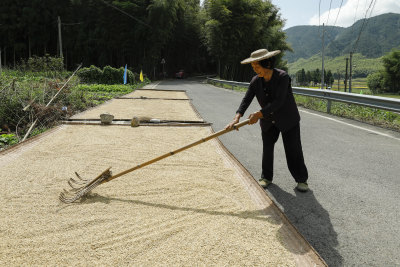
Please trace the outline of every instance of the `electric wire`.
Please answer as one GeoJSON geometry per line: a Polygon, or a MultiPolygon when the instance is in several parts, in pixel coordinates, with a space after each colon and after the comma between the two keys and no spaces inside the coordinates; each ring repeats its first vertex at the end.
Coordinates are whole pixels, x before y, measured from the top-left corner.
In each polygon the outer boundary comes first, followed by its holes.
{"type": "Polygon", "coordinates": [[[370,4],[365,13],[364,19],[361,26],[360,31],[358,35],[357,39],[354,46],[353,47],[352,52],[354,53],[356,49],[362,33],[365,29],[369,19],[372,14],[373,9],[375,6],[375,3],[373,6],[372,4],[377,2],[375,1],[377,0],[371,0],[370,4]],[[367,19],[368,11],[371,9],[369,17],[367,19]]]}
{"type": "Polygon", "coordinates": [[[104,0],[101,0],[102,2],[108,6],[113,8],[122,13],[128,16],[138,22],[150,28],[152,28],[152,26],[148,25],[148,24],[138,19],[126,12],[113,5],[109,3],[104,0]]]}
{"type": "Polygon", "coordinates": [[[321,38],[320,29],[320,20],[321,14],[320,16],[321,4],[321,0],[319,2],[319,14],[318,18],[319,22],[318,33],[321,38]]]}
{"type": "Polygon", "coordinates": [[[338,13],[337,15],[333,26],[335,26],[337,22],[341,9],[342,8],[343,0],[341,0],[341,2],[338,13]]]}
{"type": "Polygon", "coordinates": [[[355,23],[358,10],[359,2],[361,0],[358,0],[357,3],[356,10],[354,14],[354,15],[353,23],[351,27],[352,35],[354,30],[354,25],[355,23]]]}
{"type": "Polygon", "coordinates": [[[330,3],[328,15],[326,23],[327,26],[328,24],[328,23],[330,15],[331,10],[332,0],[330,2],[330,3]]]}

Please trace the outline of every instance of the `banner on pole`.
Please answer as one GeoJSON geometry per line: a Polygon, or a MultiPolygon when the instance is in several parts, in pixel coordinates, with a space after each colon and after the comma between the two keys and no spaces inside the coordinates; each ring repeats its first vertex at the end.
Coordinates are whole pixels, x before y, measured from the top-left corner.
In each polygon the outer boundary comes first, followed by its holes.
{"type": "Polygon", "coordinates": [[[140,76],[140,80],[142,83],[144,79],[143,78],[143,74],[141,69],[140,76]]]}
{"type": "Polygon", "coordinates": [[[123,77],[123,80],[124,84],[127,84],[127,65],[126,63],[123,77]]]}

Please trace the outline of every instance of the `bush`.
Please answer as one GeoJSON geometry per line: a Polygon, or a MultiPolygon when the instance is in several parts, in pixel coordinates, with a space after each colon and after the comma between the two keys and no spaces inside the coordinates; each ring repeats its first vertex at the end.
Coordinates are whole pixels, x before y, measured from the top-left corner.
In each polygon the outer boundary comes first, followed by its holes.
{"type": "MultiPolygon", "coordinates": [[[[77,74],[81,81],[85,83],[94,84],[123,84],[124,68],[122,67],[118,69],[108,66],[104,67],[103,70],[93,65],[88,68],[83,68],[79,70],[77,74]]],[[[127,84],[135,84],[135,74],[131,71],[127,69],[127,84]]]]}
{"type": "Polygon", "coordinates": [[[29,58],[27,62],[22,61],[24,62],[21,63],[21,67],[26,70],[34,72],[47,72],[49,71],[62,72],[64,68],[63,59],[64,58],[56,57],[51,57],[51,56],[47,54],[43,57],[34,56],[30,58],[29,58]]]}
{"type": "Polygon", "coordinates": [[[367,83],[368,87],[373,94],[381,93],[385,91],[384,86],[384,76],[382,72],[377,72],[367,76],[367,83]]]}
{"type": "Polygon", "coordinates": [[[97,83],[101,81],[103,75],[103,71],[99,68],[93,65],[92,65],[88,68],[83,68],[78,71],[77,75],[81,80],[82,82],[87,83],[97,83]]]}
{"type": "Polygon", "coordinates": [[[13,145],[19,142],[15,134],[3,134],[1,135],[0,136],[0,148],[2,148],[8,146],[13,145]]]}

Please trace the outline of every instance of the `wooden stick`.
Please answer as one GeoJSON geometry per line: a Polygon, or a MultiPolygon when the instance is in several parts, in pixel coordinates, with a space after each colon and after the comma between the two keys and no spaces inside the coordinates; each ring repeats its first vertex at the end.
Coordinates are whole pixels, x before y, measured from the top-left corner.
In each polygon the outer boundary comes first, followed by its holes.
{"type": "Polygon", "coordinates": [[[222,135],[236,129],[238,129],[243,126],[248,124],[249,123],[249,119],[248,119],[234,125],[232,129],[225,129],[211,135],[205,138],[203,138],[197,141],[173,151],[160,156],[144,163],[138,165],[132,168],[126,170],[110,177],[102,182],[103,183],[107,182],[119,177],[128,173],[146,166],[156,162],[173,155],[183,151],[200,144],[205,142],[222,135]]]}
{"type": "MultiPolygon", "coordinates": [[[[70,80],[80,68],[82,65],[82,63],[81,63],[69,78],[62,87],[51,99],[47,104],[46,107],[48,107],[57,96],[67,84],[70,80]]],[[[38,120],[38,117],[32,124],[22,140],[23,141],[28,137],[31,131],[36,124],[38,120]]]]}

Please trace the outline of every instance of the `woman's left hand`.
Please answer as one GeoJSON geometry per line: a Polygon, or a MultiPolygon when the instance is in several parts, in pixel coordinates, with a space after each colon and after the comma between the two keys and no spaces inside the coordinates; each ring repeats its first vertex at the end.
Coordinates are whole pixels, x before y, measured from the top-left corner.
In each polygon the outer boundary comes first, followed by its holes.
{"type": "Polygon", "coordinates": [[[257,111],[259,112],[255,112],[249,115],[251,116],[248,117],[249,121],[250,126],[251,125],[257,123],[259,119],[263,118],[263,113],[262,115],[261,111],[257,111]]]}

